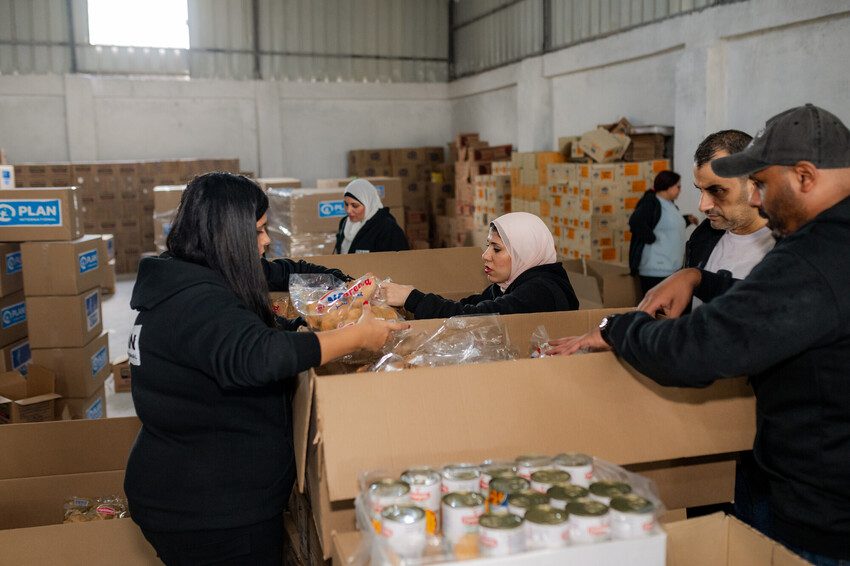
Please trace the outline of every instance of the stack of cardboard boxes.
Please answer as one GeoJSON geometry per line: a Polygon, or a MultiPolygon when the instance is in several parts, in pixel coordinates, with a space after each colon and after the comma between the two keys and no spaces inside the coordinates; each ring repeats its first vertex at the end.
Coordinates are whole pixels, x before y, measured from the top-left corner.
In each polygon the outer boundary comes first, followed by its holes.
{"type": "Polygon", "coordinates": [[[4,262],[0,266],[0,353],[0,373],[19,370],[25,375],[28,365],[31,361],[31,352],[27,334],[26,310],[24,300],[21,253],[19,243],[1,243],[0,248],[0,258],[4,262]]]}
{"type": "Polygon", "coordinates": [[[333,253],[340,218],[345,215],[343,195],[343,188],[274,188],[268,190],[269,203],[267,233],[272,241],[266,257],[277,258],[298,257],[308,255],[324,255],[333,253]]]}
{"type": "Polygon", "coordinates": [[[154,207],[152,212],[154,239],[154,247],[159,252],[164,252],[166,249],[166,240],[181,200],[186,185],[163,185],[154,187],[153,192],[153,197],[154,207]]]}
{"type": "Polygon", "coordinates": [[[565,159],[564,155],[559,152],[515,152],[511,159],[511,210],[515,212],[526,212],[534,214],[547,221],[550,215],[548,194],[548,165],[554,163],[563,163],[565,159]]]}
{"type": "Polygon", "coordinates": [[[474,217],[476,228],[487,228],[492,220],[506,213],[511,211],[511,190],[510,175],[493,174],[476,176],[474,182],[474,217]]]}

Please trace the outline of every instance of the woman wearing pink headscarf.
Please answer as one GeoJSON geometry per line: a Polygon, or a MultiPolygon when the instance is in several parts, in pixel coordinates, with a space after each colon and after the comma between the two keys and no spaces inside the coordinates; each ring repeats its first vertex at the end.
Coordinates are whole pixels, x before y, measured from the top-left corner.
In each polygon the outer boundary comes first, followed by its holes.
{"type": "Polygon", "coordinates": [[[557,260],[553,237],[543,221],[535,215],[523,212],[505,214],[491,222],[487,246],[482,256],[485,275],[493,284],[481,293],[454,302],[434,294],[427,294],[410,286],[388,282],[381,286],[389,305],[403,307],[414,314],[416,319],[441,318],[465,314],[493,313],[508,314],[576,310],[578,302],[566,272],[557,260]]]}

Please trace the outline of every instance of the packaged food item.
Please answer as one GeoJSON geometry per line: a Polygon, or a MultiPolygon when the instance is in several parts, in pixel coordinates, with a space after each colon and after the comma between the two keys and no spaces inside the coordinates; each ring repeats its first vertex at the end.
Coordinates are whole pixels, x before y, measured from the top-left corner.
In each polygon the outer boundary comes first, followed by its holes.
{"type": "Polygon", "coordinates": [[[510,513],[486,513],[479,518],[479,542],[481,554],[488,557],[507,556],[525,551],[525,533],[523,529],[523,518],[510,513]]]}
{"type": "Polygon", "coordinates": [[[369,303],[373,314],[376,318],[384,320],[401,320],[397,311],[377,298],[375,294],[381,281],[371,274],[367,274],[351,282],[347,285],[331,275],[325,274],[292,274],[289,283],[291,301],[298,313],[303,316],[309,327],[314,330],[330,330],[356,323],[362,314],[364,303],[369,303]]]}
{"type": "Polygon", "coordinates": [[[442,494],[454,492],[478,492],[480,484],[480,472],[477,465],[468,463],[462,463],[458,464],[451,464],[444,467],[442,471],[442,494]]]}
{"type": "Polygon", "coordinates": [[[533,472],[552,467],[552,459],[548,456],[536,454],[529,454],[527,455],[522,455],[516,458],[517,470],[519,476],[529,480],[533,472]]]}
{"type": "Polygon", "coordinates": [[[442,477],[440,472],[428,467],[417,467],[406,470],[401,476],[401,480],[410,486],[410,498],[413,503],[424,510],[426,517],[426,532],[430,535],[437,535],[440,531],[440,510],[442,493],[441,489],[442,477]]]}
{"type": "Polygon", "coordinates": [[[584,487],[573,484],[559,484],[553,486],[546,492],[550,499],[550,504],[559,509],[565,509],[568,503],[572,501],[589,497],[589,491],[584,487]]]}
{"type": "Polygon", "coordinates": [[[450,544],[455,545],[466,535],[472,534],[477,535],[479,531],[478,526],[479,517],[485,513],[485,502],[483,496],[476,492],[454,492],[443,495],[441,508],[442,514],[442,528],[444,537],[450,544]]]}
{"type": "Polygon", "coordinates": [[[410,486],[405,482],[389,478],[384,478],[372,482],[369,486],[368,495],[369,505],[373,527],[376,533],[381,533],[381,513],[387,507],[394,505],[402,505],[410,503],[410,486]]]}
{"type": "Polygon", "coordinates": [[[490,481],[488,493],[488,508],[489,512],[493,512],[498,509],[507,510],[509,497],[513,494],[527,491],[531,488],[528,480],[515,475],[497,477],[490,481]]]}
{"type": "Polygon", "coordinates": [[[591,498],[609,506],[612,497],[618,495],[625,495],[631,493],[632,489],[629,485],[623,482],[615,480],[601,480],[590,484],[588,488],[589,492],[591,498]]]}
{"type": "Polygon", "coordinates": [[[569,541],[569,529],[568,514],[564,509],[560,509],[553,506],[544,504],[535,506],[526,512],[525,521],[526,547],[530,550],[534,549],[557,548],[567,545],[569,541]]]}
{"type": "Polygon", "coordinates": [[[489,485],[492,479],[499,477],[512,477],[516,475],[516,464],[513,462],[487,460],[481,464],[480,469],[481,473],[480,482],[480,492],[484,494],[488,493],[489,489],[489,485]]]}
{"type": "Polygon", "coordinates": [[[383,509],[381,513],[381,535],[393,551],[400,556],[406,558],[416,558],[421,556],[426,546],[426,522],[425,511],[419,507],[412,505],[392,505],[383,509]]]}
{"type": "Polygon", "coordinates": [[[553,469],[543,469],[532,473],[530,476],[531,483],[530,488],[541,493],[547,493],[549,489],[555,485],[569,483],[571,478],[570,474],[566,471],[553,469]]]}
{"type": "Polygon", "coordinates": [[[554,457],[552,463],[556,469],[568,472],[571,477],[571,483],[585,487],[588,487],[592,481],[594,472],[593,459],[588,455],[581,453],[563,453],[554,457]]]}
{"type": "Polygon", "coordinates": [[[97,498],[74,496],[66,499],[63,505],[64,514],[63,523],[73,523],[115,519],[129,517],[128,507],[126,500],[118,496],[109,496],[97,498]]]}
{"type": "Polygon", "coordinates": [[[93,500],[86,497],[71,497],[66,499],[63,506],[64,512],[64,516],[63,523],[87,522],[93,520],[92,504],[93,500]]]}
{"type": "Polygon", "coordinates": [[[610,520],[612,537],[616,539],[623,539],[638,538],[648,536],[654,529],[656,524],[655,505],[647,499],[635,494],[612,496],[610,504],[610,520]]]}
{"type": "Polygon", "coordinates": [[[507,498],[507,506],[510,513],[524,517],[528,509],[534,506],[549,503],[548,495],[528,489],[512,493],[507,498]]]}
{"type": "Polygon", "coordinates": [[[570,540],[574,543],[596,543],[610,539],[610,523],[609,508],[601,502],[589,499],[571,501],[566,507],[566,511],[569,515],[569,522],[570,540]]]}
{"type": "Polygon", "coordinates": [[[531,335],[531,358],[539,358],[548,356],[550,351],[552,350],[552,346],[549,343],[550,338],[546,329],[543,325],[539,325],[531,335]]]}

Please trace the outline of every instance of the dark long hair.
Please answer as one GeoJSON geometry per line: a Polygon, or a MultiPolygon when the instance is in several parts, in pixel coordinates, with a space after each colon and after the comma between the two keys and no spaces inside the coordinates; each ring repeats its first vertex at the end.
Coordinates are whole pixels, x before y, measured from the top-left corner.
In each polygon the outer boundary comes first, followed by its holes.
{"type": "Polygon", "coordinates": [[[268,299],[268,287],[257,250],[256,223],[269,208],[268,198],[259,186],[244,176],[221,172],[214,172],[197,176],[187,185],[166,242],[168,251],[177,258],[207,266],[221,275],[229,288],[249,309],[257,314],[270,327],[274,327],[274,316],[268,299]]]}
{"type": "Polygon", "coordinates": [[[662,192],[667,190],[676,185],[681,179],[680,175],[672,171],[666,170],[658,173],[655,179],[653,188],[655,192],[662,192]]]}

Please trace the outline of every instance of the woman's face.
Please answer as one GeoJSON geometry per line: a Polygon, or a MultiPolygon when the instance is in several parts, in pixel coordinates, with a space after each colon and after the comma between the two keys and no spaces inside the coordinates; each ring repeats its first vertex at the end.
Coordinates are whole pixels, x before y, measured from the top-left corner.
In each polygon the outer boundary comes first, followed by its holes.
{"type": "Polygon", "coordinates": [[[510,278],[512,262],[511,258],[498,233],[491,229],[488,238],[488,244],[482,256],[485,274],[492,283],[502,283],[506,281],[510,278]]]}
{"type": "Polygon", "coordinates": [[[266,230],[267,218],[267,214],[263,214],[263,216],[256,222],[257,240],[258,251],[261,258],[269,245],[270,245],[271,241],[266,230]]]}
{"type": "Polygon", "coordinates": [[[350,222],[362,222],[366,213],[364,205],[354,198],[345,195],[344,200],[346,213],[350,222]]]}

